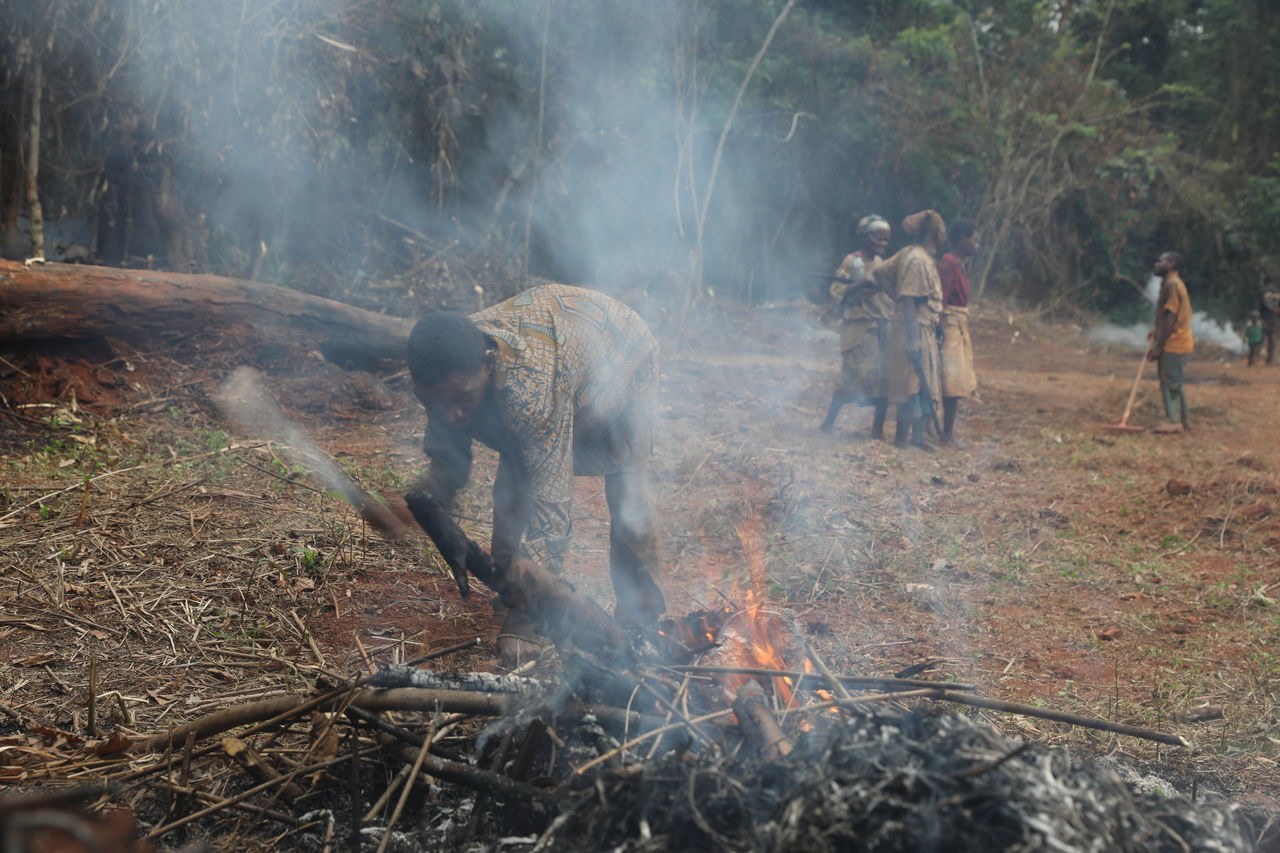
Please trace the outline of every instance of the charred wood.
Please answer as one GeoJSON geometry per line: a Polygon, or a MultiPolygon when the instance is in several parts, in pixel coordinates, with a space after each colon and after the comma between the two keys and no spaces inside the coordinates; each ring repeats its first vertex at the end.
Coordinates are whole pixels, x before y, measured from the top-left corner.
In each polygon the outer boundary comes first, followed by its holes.
{"type": "Polygon", "coordinates": [[[588,649],[606,663],[625,665],[632,662],[634,655],[623,631],[597,603],[579,593],[566,581],[527,560],[516,560],[506,567],[498,564],[477,544],[469,539],[440,503],[425,492],[415,491],[406,496],[406,502],[414,518],[432,540],[458,580],[460,590],[466,595],[468,575],[473,575],[502,598],[504,603],[529,615],[542,633],[561,649],[570,643],[580,649],[588,649]]]}
{"type": "MultiPolygon", "coordinates": [[[[200,819],[232,807],[257,794],[293,780],[300,775],[315,773],[351,759],[350,755],[342,755],[337,757],[306,766],[296,768],[287,775],[261,783],[227,798],[214,802],[205,808],[152,829],[144,838],[151,839],[160,837],[175,829],[200,819]]],[[[380,751],[383,747],[379,745],[361,750],[360,755],[365,755],[380,751]]]]}
{"type": "MultiPolygon", "coordinates": [[[[551,791],[542,789],[491,770],[487,770],[436,756],[428,751],[422,759],[422,770],[440,779],[467,787],[477,791],[515,800],[539,803],[557,812],[561,802],[559,797],[551,791]]],[[[421,747],[416,751],[407,746],[398,751],[401,758],[412,764],[422,752],[421,747]]]]}
{"type": "MultiPolygon", "coordinates": [[[[230,757],[248,773],[256,782],[261,783],[278,778],[281,774],[250,746],[244,741],[235,737],[225,737],[221,744],[223,752],[230,757]]],[[[279,798],[288,803],[294,802],[306,792],[297,783],[289,782],[282,786],[279,793],[279,798]]]]}
{"type": "Polygon", "coordinates": [[[373,676],[369,683],[375,687],[414,687],[428,689],[442,689],[471,692],[528,695],[538,694],[547,689],[547,685],[537,679],[509,674],[502,675],[482,672],[458,674],[442,673],[427,669],[420,669],[405,665],[387,665],[373,676]]]}
{"type": "Polygon", "coordinates": [[[790,754],[792,747],[769,707],[765,692],[756,680],[748,680],[739,689],[732,706],[744,736],[762,758],[769,760],[778,760],[790,754]]]}
{"type": "MultiPolygon", "coordinates": [[[[345,713],[352,720],[376,728],[385,734],[389,735],[414,748],[420,748],[424,742],[426,738],[401,726],[395,724],[361,708],[349,705],[345,713]]],[[[445,759],[456,761],[464,760],[462,756],[453,751],[447,749],[436,743],[432,743],[430,748],[433,753],[445,759]]]]}
{"type": "MultiPolygon", "coordinates": [[[[836,675],[843,685],[856,689],[891,691],[898,690],[909,691],[927,688],[973,692],[978,689],[976,685],[902,678],[836,675]]],[[[795,671],[748,667],[725,667],[682,665],[664,667],[672,671],[712,675],[747,675],[797,679],[800,687],[822,687],[826,682],[826,676],[819,673],[804,673],[795,671]]]]}

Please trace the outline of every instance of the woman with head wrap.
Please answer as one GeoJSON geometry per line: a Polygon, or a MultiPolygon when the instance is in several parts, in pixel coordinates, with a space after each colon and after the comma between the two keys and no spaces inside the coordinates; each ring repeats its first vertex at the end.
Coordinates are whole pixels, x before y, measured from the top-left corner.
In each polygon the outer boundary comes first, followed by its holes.
{"type": "Polygon", "coordinates": [[[896,303],[888,341],[888,400],[899,407],[895,443],[901,447],[909,443],[922,449],[931,449],[924,439],[924,416],[929,413],[936,415],[940,393],[939,356],[936,332],[943,301],[936,259],[946,242],[946,227],[941,215],[930,209],[911,215],[902,221],[902,230],[913,239],[913,244],[903,249],[882,264],[875,273],[875,281],[896,303]]]}
{"type": "Polygon", "coordinates": [[[872,405],[874,409],[871,437],[882,438],[888,405],[888,392],[885,353],[889,323],[894,309],[893,300],[875,287],[871,276],[880,265],[889,242],[892,227],[878,214],[869,214],[858,220],[857,233],[862,248],[846,256],[836,272],[830,291],[834,309],[840,319],[841,375],[820,430],[831,433],[838,413],[845,404],[872,405]]]}

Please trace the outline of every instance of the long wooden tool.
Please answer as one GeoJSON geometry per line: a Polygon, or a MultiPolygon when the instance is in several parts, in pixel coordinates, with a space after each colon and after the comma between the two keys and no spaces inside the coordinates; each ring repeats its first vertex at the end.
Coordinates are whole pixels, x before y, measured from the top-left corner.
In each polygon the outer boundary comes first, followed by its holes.
{"type": "Polygon", "coordinates": [[[1138,388],[1145,373],[1150,354],[1149,346],[1140,362],[1139,368],[1126,403],[1121,420],[1115,424],[1104,424],[1101,429],[1120,431],[1137,432],[1143,431],[1146,427],[1129,425],[1128,421],[1130,417],[1138,388]]]}

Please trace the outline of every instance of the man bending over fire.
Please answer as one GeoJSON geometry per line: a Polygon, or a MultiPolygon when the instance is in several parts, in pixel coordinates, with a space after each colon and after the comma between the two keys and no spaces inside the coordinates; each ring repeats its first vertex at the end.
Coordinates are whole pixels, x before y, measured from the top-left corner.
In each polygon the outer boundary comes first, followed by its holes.
{"type": "MultiPolygon", "coordinates": [[[[599,292],[565,285],[541,285],[470,316],[454,312],[435,312],[420,319],[409,337],[408,361],[416,393],[429,415],[423,446],[431,464],[416,488],[448,508],[469,477],[474,439],[501,454],[493,492],[492,557],[503,566],[522,555],[557,573],[562,570],[572,531],[571,507],[574,475],[603,476],[610,515],[610,566],[617,603],[615,617],[623,624],[647,625],[666,609],[658,583],[658,548],[645,466],[651,451],[658,371],[656,341],[644,321],[628,307],[599,292]]],[[[526,614],[510,610],[505,619],[498,647],[504,663],[513,664],[534,636],[533,624],[526,614]]]]}

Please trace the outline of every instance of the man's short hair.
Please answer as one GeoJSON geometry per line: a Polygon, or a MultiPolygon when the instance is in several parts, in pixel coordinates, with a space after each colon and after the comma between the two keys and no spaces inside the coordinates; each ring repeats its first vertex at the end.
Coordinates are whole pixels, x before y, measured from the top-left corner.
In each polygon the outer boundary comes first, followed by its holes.
{"type": "Polygon", "coordinates": [[[455,375],[477,370],[482,365],[489,342],[488,337],[464,314],[452,311],[439,311],[427,315],[418,321],[410,333],[408,345],[408,364],[414,382],[429,386],[437,385],[455,375]]]}
{"type": "Polygon", "coordinates": [[[961,219],[951,222],[948,226],[948,233],[950,241],[954,244],[957,241],[971,237],[976,232],[977,228],[976,224],[972,221],[967,219],[961,219]]]}
{"type": "Polygon", "coordinates": [[[1182,264],[1184,259],[1182,254],[1176,251],[1169,251],[1162,253],[1162,257],[1166,257],[1175,269],[1180,270],[1182,264]]]}

